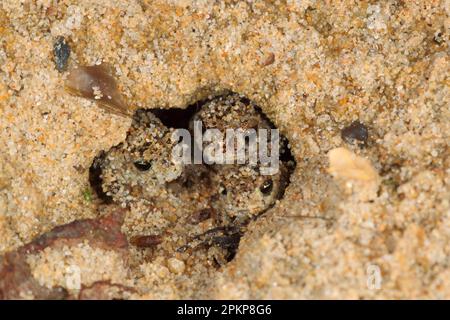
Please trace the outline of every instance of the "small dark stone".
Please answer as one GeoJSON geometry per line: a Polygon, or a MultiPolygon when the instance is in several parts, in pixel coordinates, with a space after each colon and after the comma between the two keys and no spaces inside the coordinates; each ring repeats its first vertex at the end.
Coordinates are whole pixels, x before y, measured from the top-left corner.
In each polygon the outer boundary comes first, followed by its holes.
{"type": "Polygon", "coordinates": [[[343,129],[342,128],[341,135],[342,139],[348,143],[353,143],[356,139],[364,144],[367,142],[368,136],[368,130],[366,126],[358,121],[354,121],[353,123],[343,129]]]}
{"type": "Polygon", "coordinates": [[[273,183],[272,179],[268,179],[263,182],[263,183],[260,187],[260,191],[265,195],[266,195],[270,194],[273,188],[273,183]]]}
{"type": "Polygon", "coordinates": [[[56,68],[59,72],[63,72],[67,69],[68,61],[71,51],[71,49],[69,45],[66,41],[64,37],[60,36],[56,40],[54,44],[54,57],[56,68]]]}
{"type": "Polygon", "coordinates": [[[134,163],[135,167],[140,171],[146,171],[150,169],[151,167],[151,162],[145,161],[137,161],[135,162],[134,163]]]}

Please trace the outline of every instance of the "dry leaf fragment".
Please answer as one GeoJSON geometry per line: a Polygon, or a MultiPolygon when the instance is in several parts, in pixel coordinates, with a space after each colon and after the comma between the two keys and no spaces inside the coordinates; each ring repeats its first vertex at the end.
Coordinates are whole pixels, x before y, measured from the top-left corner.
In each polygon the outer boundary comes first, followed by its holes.
{"type": "Polygon", "coordinates": [[[121,94],[119,91],[115,78],[111,75],[111,68],[105,64],[89,66],[79,66],[71,70],[68,75],[65,87],[67,91],[75,95],[99,102],[100,106],[106,110],[112,113],[124,116],[130,116],[130,111],[121,94]]]}

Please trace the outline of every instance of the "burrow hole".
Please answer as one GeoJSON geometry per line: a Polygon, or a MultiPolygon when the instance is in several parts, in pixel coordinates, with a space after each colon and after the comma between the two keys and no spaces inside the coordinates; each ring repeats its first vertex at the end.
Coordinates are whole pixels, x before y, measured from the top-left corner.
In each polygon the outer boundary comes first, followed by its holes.
{"type": "MultiPolygon", "coordinates": [[[[239,224],[244,224],[264,214],[274,204],[272,204],[246,221],[232,218],[228,220],[228,225],[214,227],[222,232],[216,237],[209,237],[207,241],[209,246],[218,246],[227,251],[225,257],[226,261],[231,261],[234,257],[239,244],[240,239],[245,231],[239,224]]],[[[157,117],[161,121],[163,125],[169,128],[178,128],[189,129],[189,125],[192,118],[207,104],[215,99],[220,99],[220,96],[212,99],[197,102],[183,109],[179,108],[163,109],[158,108],[143,110],[137,110],[134,116],[135,120],[140,114],[144,115],[146,112],[150,112],[157,117]]],[[[109,151],[105,150],[100,152],[94,159],[89,170],[89,181],[92,188],[101,203],[115,205],[114,199],[103,190],[102,167],[109,151]]],[[[280,150],[279,160],[285,165],[286,171],[284,179],[285,180],[277,195],[277,200],[282,199],[285,191],[290,181],[290,177],[296,165],[294,158],[289,147],[287,139],[281,135],[282,146],[280,150]]],[[[262,193],[269,192],[273,189],[269,176],[259,188],[262,193]]],[[[267,117],[259,107],[253,106],[263,121],[269,123],[271,128],[276,128],[272,121],[267,117]]],[[[209,218],[209,212],[199,212],[200,218],[209,218]]],[[[234,190],[222,190],[216,197],[220,197],[229,192],[234,190]]],[[[245,98],[240,98],[242,103],[249,104],[249,100],[245,98]]],[[[141,170],[142,174],[146,174],[148,168],[146,167],[141,170]]],[[[206,171],[206,175],[216,169],[210,171],[206,171]]],[[[189,247],[188,241],[185,247],[189,247]]],[[[190,187],[187,183],[184,186],[190,187]]]]}

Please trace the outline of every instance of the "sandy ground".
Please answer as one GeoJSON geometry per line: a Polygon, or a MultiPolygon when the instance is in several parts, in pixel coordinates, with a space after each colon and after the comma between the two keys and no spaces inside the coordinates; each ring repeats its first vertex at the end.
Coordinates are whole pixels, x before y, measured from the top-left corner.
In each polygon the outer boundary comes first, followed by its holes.
{"type": "MultiPolygon", "coordinates": [[[[100,215],[96,202],[84,196],[89,188],[88,169],[98,152],[109,149],[125,139],[130,120],[107,112],[92,101],[70,95],[63,89],[67,73],[57,71],[53,59],[53,43],[58,36],[65,36],[72,49],[69,65],[92,65],[103,61],[112,65],[121,91],[133,109],[184,107],[197,101],[229,91],[240,93],[257,103],[288,139],[297,164],[284,198],[262,217],[250,225],[241,242],[235,260],[218,269],[192,266],[185,269],[182,256],[159,257],[143,262],[135,257],[143,254],[130,247],[127,259],[110,247],[95,246],[85,241],[25,253],[30,275],[39,285],[48,289],[58,286],[73,292],[80,288],[70,288],[70,270],[79,270],[84,285],[107,281],[116,284],[116,289],[130,288],[128,298],[239,298],[243,299],[344,298],[450,298],[450,167],[449,52],[450,2],[445,0],[409,1],[202,1],[98,0],[94,1],[2,0],[0,6],[0,247],[0,253],[12,252],[56,226],[100,215]],[[364,147],[347,143],[341,137],[341,130],[357,119],[368,127],[369,139],[364,147]]],[[[35,292],[18,290],[17,295],[24,298],[36,297],[35,292]]],[[[9,296],[4,286],[3,297],[9,296]]]]}

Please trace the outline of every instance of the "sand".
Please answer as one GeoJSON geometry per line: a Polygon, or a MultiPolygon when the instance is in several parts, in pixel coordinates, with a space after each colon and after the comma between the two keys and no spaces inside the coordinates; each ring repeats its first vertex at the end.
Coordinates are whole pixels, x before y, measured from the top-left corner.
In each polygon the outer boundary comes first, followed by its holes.
{"type": "MultiPolygon", "coordinates": [[[[128,260],[121,261],[114,251],[94,247],[87,243],[44,249],[27,257],[31,275],[39,284],[48,288],[60,286],[75,296],[79,287],[70,286],[66,274],[58,269],[76,266],[88,285],[101,280],[132,288],[127,298],[160,299],[175,298],[279,299],[358,298],[369,299],[450,298],[450,158],[449,1],[291,1],[123,1],[99,0],[93,1],[3,0],[0,5],[0,197],[0,254],[12,252],[56,226],[82,219],[100,217],[97,200],[89,200],[88,170],[95,156],[124,140],[132,120],[108,112],[92,101],[71,95],[63,88],[67,72],[58,72],[53,59],[53,42],[63,35],[71,46],[69,66],[107,63],[112,66],[120,89],[132,110],[140,108],[183,108],[195,102],[231,91],[241,94],[257,103],[287,138],[297,165],[285,194],[274,207],[249,225],[233,261],[218,268],[199,265],[184,265],[184,254],[141,259],[145,254],[130,245],[128,260]],[[368,126],[369,138],[363,147],[343,141],[340,131],[356,120],[368,126]],[[94,267],[110,262],[110,269],[94,267]]],[[[37,297],[29,292],[21,295],[24,299],[37,297]]]]}

